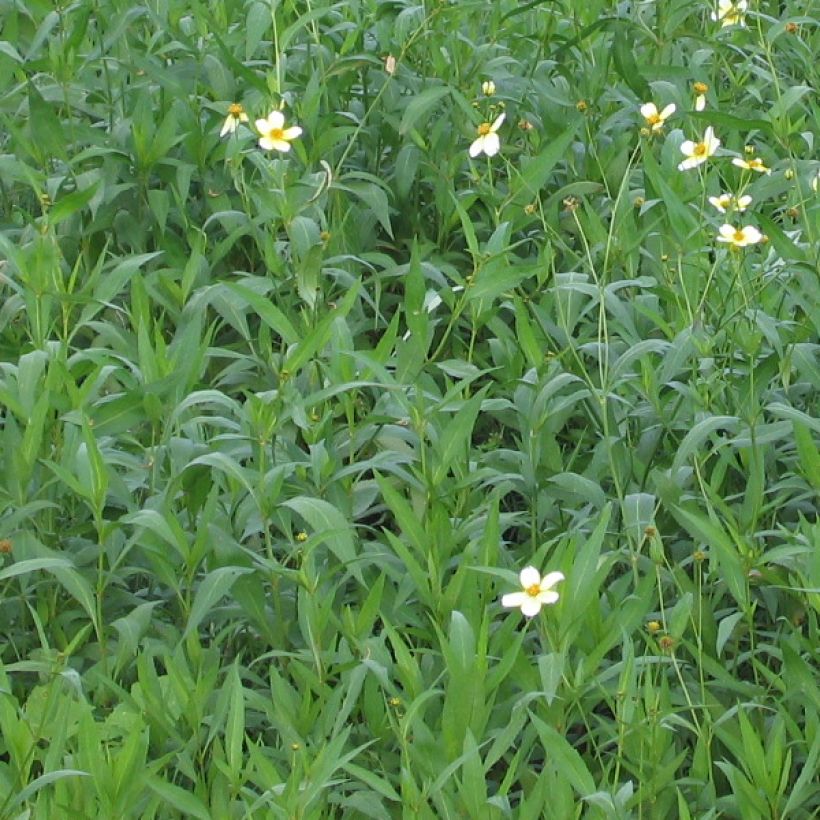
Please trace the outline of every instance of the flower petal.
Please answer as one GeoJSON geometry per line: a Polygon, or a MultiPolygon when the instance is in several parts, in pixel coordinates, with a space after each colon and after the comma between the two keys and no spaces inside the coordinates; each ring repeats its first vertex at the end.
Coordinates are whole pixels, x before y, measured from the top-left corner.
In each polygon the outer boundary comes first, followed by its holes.
{"type": "Polygon", "coordinates": [[[718,197],[712,196],[708,198],[709,203],[715,207],[720,213],[725,213],[726,209],[724,199],[724,197],[718,197]]]}
{"type": "Polygon", "coordinates": [[[497,131],[498,129],[503,123],[505,119],[505,113],[502,112],[494,121],[491,126],[490,131],[491,133],[497,131]]]}
{"type": "Polygon", "coordinates": [[[302,128],[298,126],[293,126],[289,128],[284,130],[282,135],[284,139],[288,140],[292,140],[299,137],[302,133],[302,128]]]}
{"type": "Polygon", "coordinates": [[[541,583],[541,577],[539,572],[534,566],[528,566],[521,570],[519,577],[521,585],[525,590],[533,586],[539,586],[541,583]]]}
{"type": "Polygon", "coordinates": [[[489,157],[496,155],[500,149],[500,141],[498,135],[495,133],[489,133],[484,138],[484,153],[489,157]]]}
{"type": "Polygon", "coordinates": [[[533,617],[539,613],[542,605],[541,601],[537,597],[526,596],[528,599],[521,604],[521,610],[524,615],[528,617],[533,617]]]}
{"type": "Polygon", "coordinates": [[[482,136],[476,139],[471,145],[469,149],[469,156],[474,158],[478,156],[483,150],[484,142],[484,137],[482,136]]]}
{"type": "Polygon", "coordinates": [[[559,594],[552,590],[544,590],[537,596],[537,600],[542,604],[548,605],[556,603],[559,599],[559,594]]]}
{"type": "Polygon", "coordinates": [[[666,119],[676,112],[676,104],[670,103],[661,111],[660,116],[662,120],[666,119]]]}
{"type": "Polygon", "coordinates": [[[523,592],[515,592],[506,594],[502,597],[501,602],[502,606],[506,608],[515,608],[522,607],[532,597],[523,592]]]}
{"type": "Polygon", "coordinates": [[[559,571],[554,571],[549,573],[541,579],[540,585],[542,593],[552,588],[556,584],[566,579],[563,573],[559,571]]]}
{"type": "Polygon", "coordinates": [[[282,129],[284,122],[284,116],[282,112],[278,110],[273,110],[268,117],[268,127],[271,129],[282,129]]]}
{"type": "Polygon", "coordinates": [[[640,106],[640,112],[644,118],[648,120],[652,117],[657,115],[658,113],[656,105],[653,103],[645,103],[640,106]]]}

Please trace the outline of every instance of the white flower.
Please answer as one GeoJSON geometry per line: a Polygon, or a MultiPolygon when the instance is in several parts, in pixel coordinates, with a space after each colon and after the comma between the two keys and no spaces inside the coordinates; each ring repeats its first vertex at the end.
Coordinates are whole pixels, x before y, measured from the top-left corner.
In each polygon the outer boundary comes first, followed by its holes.
{"type": "Polygon", "coordinates": [[[670,103],[659,112],[655,104],[651,102],[640,105],[640,112],[650,127],[652,132],[658,132],[662,130],[665,120],[669,118],[676,110],[676,104],[670,103]]]}
{"type": "Polygon", "coordinates": [[[733,25],[745,25],[744,14],[748,8],[748,4],[747,0],[737,0],[737,3],[730,0],[719,0],[717,13],[711,12],[711,19],[715,21],[720,21],[722,27],[733,25]]]}
{"type": "Polygon", "coordinates": [[[537,615],[543,605],[554,604],[560,596],[551,588],[564,579],[564,575],[557,571],[548,573],[542,579],[538,570],[531,565],[521,570],[519,578],[523,591],[506,594],[501,599],[502,606],[509,608],[519,607],[523,615],[530,617],[537,615]]]}
{"type": "Polygon", "coordinates": [[[219,135],[221,137],[235,132],[240,122],[248,122],[248,117],[242,105],[238,103],[232,103],[228,108],[228,113],[219,135]]]}
{"type": "Polygon", "coordinates": [[[495,83],[491,80],[487,80],[482,83],[481,89],[484,95],[487,96],[493,96],[496,92],[496,88],[495,83]]]}
{"type": "Polygon", "coordinates": [[[762,160],[758,158],[754,158],[747,161],[741,158],[732,158],[732,164],[738,167],[755,171],[760,173],[771,174],[771,170],[763,164],[762,160]]]}
{"type": "Polygon", "coordinates": [[[724,224],[719,230],[718,241],[728,243],[734,247],[741,248],[763,241],[763,234],[756,228],[752,226],[747,226],[739,229],[729,224],[724,224]]]}
{"type": "Polygon", "coordinates": [[[680,147],[682,153],[687,157],[678,166],[678,170],[685,170],[693,168],[703,163],[715,153],[721,142],[714,135],[713,127],[709,126],[706,130],[702,142],[696,143],[691,140],[687,140],[682,143],[680,147]]]}
{"type": "Polygon", "coordinates": [[[739,197],[729,194],[722,194],[717,197],[712,196],[708,198],[709,203],[713,205],[720,213],[724,213],[728,210],[732,210],[740,212],[745,211],[752,201],[752,197],[748,195],[743,195],[739,197]]]}
{"type": "Polygon", "coordinates": [[[255,125],[261,136],[259,142],[260,147],[266,150],[275,150],[287,153],[291,148],[290,141],[300,136],[302,132],[301,126],[294,126],[284,129],[284,115],[279,110],[273,110],[266,119],[257,119],[255,125]]]}
{"type": "Polygon", "coordinates": [[[480,125],[477,130],[478,138],[470,145],[469,152],[470,157],[476,157],[483,152],[489,157],[495,156],[500,149],[500,140],[496,132],[503,122],[506,114],[502,113],[495,120],[492,124],[485,122],[480,125]]]}
{"type": "Polygon", "coordinates": [[[705,111],[706,103],[706,98],[705,94],[698,94],[695,99],[694,107],[695,111],[700,112],[705,111]]]}

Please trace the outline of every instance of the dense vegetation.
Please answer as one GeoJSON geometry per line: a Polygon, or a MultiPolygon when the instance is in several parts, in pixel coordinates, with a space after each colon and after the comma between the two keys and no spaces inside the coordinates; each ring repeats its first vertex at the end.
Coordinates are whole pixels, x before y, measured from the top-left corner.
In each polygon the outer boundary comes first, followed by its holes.
{"type": "Polygon", "coordinates": [[[820,647],[819,192],[818,4],[761,0],[406,2],[402,0],[0,0],[0,818],[18,818],[812,818],[820,811],[820,647]]]}

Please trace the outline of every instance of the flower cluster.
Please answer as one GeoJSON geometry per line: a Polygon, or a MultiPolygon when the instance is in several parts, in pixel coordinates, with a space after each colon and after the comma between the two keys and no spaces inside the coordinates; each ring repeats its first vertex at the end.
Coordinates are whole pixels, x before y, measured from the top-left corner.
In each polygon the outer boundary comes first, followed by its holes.
{"type": "MultiPolygon", "coordinates": [[[[687,171],[703,165],[718,153],[721,143],[712,126],[708,126],[700,140],[687,139],[681,143],[680,150],[684,156],[677,166],[679,171],[687,171]]],[[[720,227],[716,240],[737,249],[766,241],[766,237],[754,226],[736,227],[728,222],[720,227]]],[[[641,105],[639,110],[646,123],[646,128],[641,132],[648,135],[659,133],[663,128],[666,121],[677,109],[672,102],[660,110],[654,102],[648,102],[641,105]]],[[[753,200],[750,195],[725,193],[718,196],[711,196],[708,200],[721,214],[740,213],[746,210],[753,200]]],[[[762,160],[754,156],[754,146],[746,146],[746,157],[734,157],[731,164],[744,170],[762,174],[771,174],[771,169],[766,166],[762,160]]],[[[724,26],[734,23],[742,24],[742,13],[747,9],[744,1],[734,4],[721,1],[715,20],[719,18],[724,26]]],[[[707,86],[699,81],[692,85],[695,93],[694,110],[699,111],[705,110],[707,86]]]]}
{"type": "MultiPolygon", "coordinates": [[[[273,109],[267,118],[257,119],[254,124],[259,134],[259,146],[266,150],[275,150],[281,152],[288,152],[291,148],[290,142],[302,135],[302,129],[298,126],[285,127],[285,118],[281,111],[273,109]]],[[[227,115],[220,132],[220,137],[235,133],[239,125],[250,120],[241,103],[232,103],[228,108],[227,115]]]]}

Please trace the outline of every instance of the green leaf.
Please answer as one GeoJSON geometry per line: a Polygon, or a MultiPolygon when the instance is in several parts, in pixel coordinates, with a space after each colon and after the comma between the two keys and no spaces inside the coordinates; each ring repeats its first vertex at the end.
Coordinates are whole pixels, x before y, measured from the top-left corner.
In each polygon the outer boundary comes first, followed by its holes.
{"type": "Polygon", "coordinates": [[[412,97],[402,117],[399,127],[399,135],[406,135],[411,128],[417,131],[423,130],[426,120],[440,101],[451,93],[449,86],[433,86],[412,97]]]}
{"type": "Polygon", "coordinates": [[[208,574],[198,587],[194,599],[188,618],[183,638],[195,631],[217,602],[227,595],[237,578],[254,570],[250,568],[233,566],[218,567],[208,574]]]}
{"type": "Polygon", "coordinates": [[[209,810],[199,798],[189,791],[166,781],[153,774],[149,774],[146,779],[147,786],[159,796],[165,802],[168,807],[172,807],[178,811],[184,816],[201,820],[212,820],[212,816],[209,810]]]}
{"type": "Polygon", "coordinates": [[[353,576],[362,583],[361,569],[357,562],[352,525],[335,506],[321,499],[302,496],[284,500],[281,504],[299,514],[313,530],[314,538],[324,542],[353,576]]]}
{"type": "Polygon", "coordinates": [[[555,766],[561,777],[566,779],[581,798],[593,794],[596,788],[594,780],[581,756],[569,743],[566,738],[531,712],[530,718],[540,737],[544,753],[549,761],[555,766]]]}

